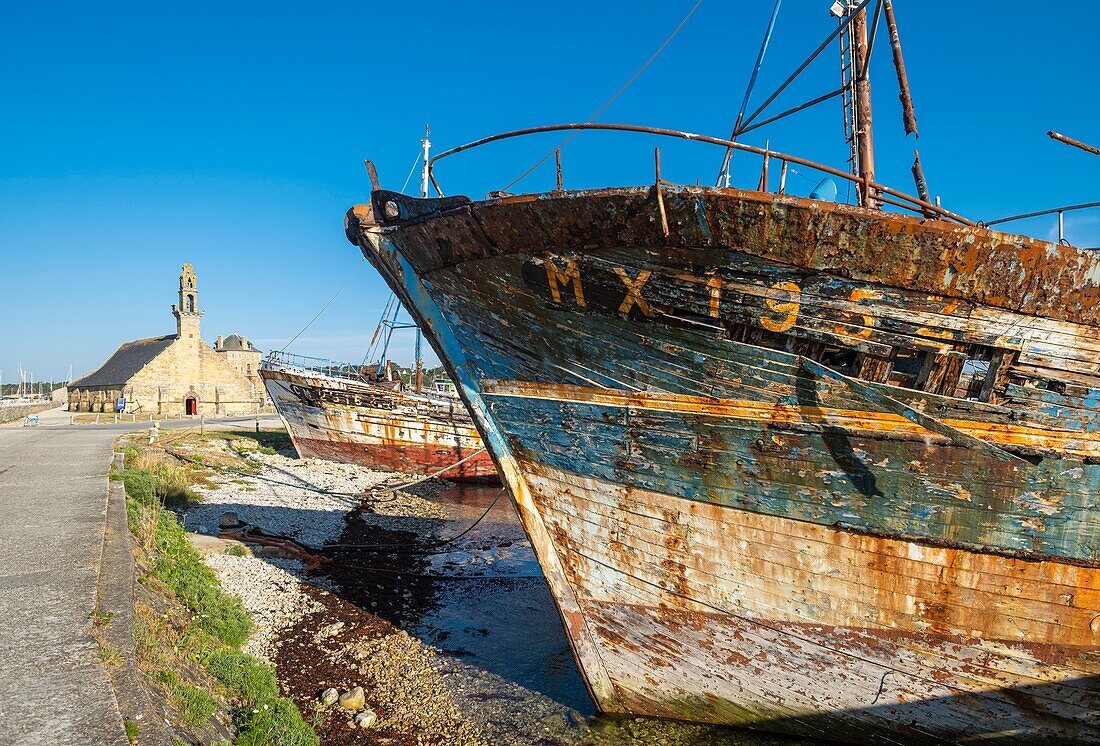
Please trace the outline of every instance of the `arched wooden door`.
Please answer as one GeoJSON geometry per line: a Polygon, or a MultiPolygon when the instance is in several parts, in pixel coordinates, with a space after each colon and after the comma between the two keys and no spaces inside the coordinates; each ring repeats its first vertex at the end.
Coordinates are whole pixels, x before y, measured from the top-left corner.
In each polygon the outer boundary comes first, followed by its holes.
{"type": "Polygon", "coordinates": [[[197,401],[195,397],[190,396],[185,399],[185,413],[188,415],[197,415],[197,401]]]}

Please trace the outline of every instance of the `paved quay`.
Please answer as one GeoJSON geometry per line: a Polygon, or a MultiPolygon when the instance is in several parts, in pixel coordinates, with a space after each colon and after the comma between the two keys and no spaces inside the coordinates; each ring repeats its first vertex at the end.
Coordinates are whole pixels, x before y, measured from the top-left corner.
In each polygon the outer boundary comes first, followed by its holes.
{"type": "MultiPolygon", "coordinates": [[[[125,430],[148,429],[146,425],[68,425],[69,413],[53,410],[41,414],[41,427],[0,426],[0,744],[128,744],[116,699],[96,644],[88,633],[96,600],[106,518],[111,443],[125,430]]],[[[195,427],[194,421],[163,423],[163,428],[195,427]]],[[[207,427],[218,427],[218,421],[207,420],[207,427]]]]}

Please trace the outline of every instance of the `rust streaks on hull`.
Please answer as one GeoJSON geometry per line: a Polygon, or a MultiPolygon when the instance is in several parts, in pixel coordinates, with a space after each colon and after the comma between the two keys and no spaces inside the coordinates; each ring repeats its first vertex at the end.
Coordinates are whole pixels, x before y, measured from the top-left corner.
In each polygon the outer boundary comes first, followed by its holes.
{"type": "Polygon", "coordinates": [[[541,515],[546,516],[569,579],[600,642],[601,661],[630,711],[660,716],[771,726],[809,737],[861,732],[860,740],[875,742],[873,732],[899,716],[922,724],[908,735],[931,739],[988,732],[1000,722],[1039,736],[1100,738],[1090,714],[1100,705],[1100,629],[1091,624],[1100,613],[1100,570],[1056,563],[1013,560],[958,550],[932,549],[905,541],[857,537],[833,529],[624,488],[528,463],[523,466],[541,515]],[[1055,578],[1063,582],[1060,593],[1040,593],[1055,578]],[[802,720],[820,722],[821,731],[797,728],[802,720]],[[656,666],[660,672],[658,685],[644,675],[656,666]],[[1040,726],[1046,709],[1059,720],[1040,726]]]}
{"type": "Polygon", "coordinates": [[[433,412],[423,400],[388,391],[380,387],[358,386],[345,382],[289,372],[264,370],[262,374],[269,393],[286,426],[299,455],[362,465],[369,468],[427,474],[439,473],[444,479],[464,481],[498,481],[496,469],[471,420],[458,401],[444,411],[433,412]]]}

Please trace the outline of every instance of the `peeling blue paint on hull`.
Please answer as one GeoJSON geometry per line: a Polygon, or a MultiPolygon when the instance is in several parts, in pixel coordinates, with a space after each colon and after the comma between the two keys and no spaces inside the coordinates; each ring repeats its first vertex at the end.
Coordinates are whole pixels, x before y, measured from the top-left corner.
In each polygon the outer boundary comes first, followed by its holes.
{"type": "MultiPolygon", "coordinates": [[[[773,255],[792,252],[727,216],[749,214],[754,201],[728,189],[698,197],[669,199],[670,245],[630,240],[639,215],[651,210],[645,191],[493,200],[396,228],[379,228],[362,210],[349,213],[349,233],[414,313],[453,376],[509,486],[550,583],[587,684],[603,710],[724,723],[859,743],[935,742],[991,736],[1100,742],[1100,568],[1100,435],[1097,386],[1089,386],[1100,357],[1088,315],[1037,316],[1026,293],[1007,287],[998,299],[983,297],[981,268],[964,294],[956,274],[923,288],[926,274],[885,286],[873,250],[829,259],[829,272],[809,245],[805,262],[777,261],[773,255]],[[1079,371],[1048,388],[1034,385],[1055,368],[1079,371]]],[[[949,240],[892,215],[888,231],[849,221],[839,208],[824,217],[786,197],[787,221],[806,221],[806,238],[868,230],[904,240],[949,240]]]]}

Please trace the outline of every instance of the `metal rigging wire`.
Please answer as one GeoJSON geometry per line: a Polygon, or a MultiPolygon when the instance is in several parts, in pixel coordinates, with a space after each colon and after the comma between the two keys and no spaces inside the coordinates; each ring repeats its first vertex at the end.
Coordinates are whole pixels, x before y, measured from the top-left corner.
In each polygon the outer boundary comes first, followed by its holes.
{"type": "Polygon", "coordinates": [[[343,283],[336,292],[320,310],[279,352],[285,352],[289,347],[295,341],[325,312],[342,292],[350,282],[366,260],[365,255],[347,277],[343,283]]]}
{"type": "MultiPolygon", "coordinates": [[[[663,51],[684,26],[700,6],[703,0],[697,0],[693,6],[669,35],[653,53],[615,93],[586,120],[585,124],[591,123],[605,111],[634,82],[663,51]]],[[[501,190],[506,192],[528,176],[550,157],[580,134],[580,129],[565,139],[557,146],[547,153],[524,172],[501,190]]]]}

